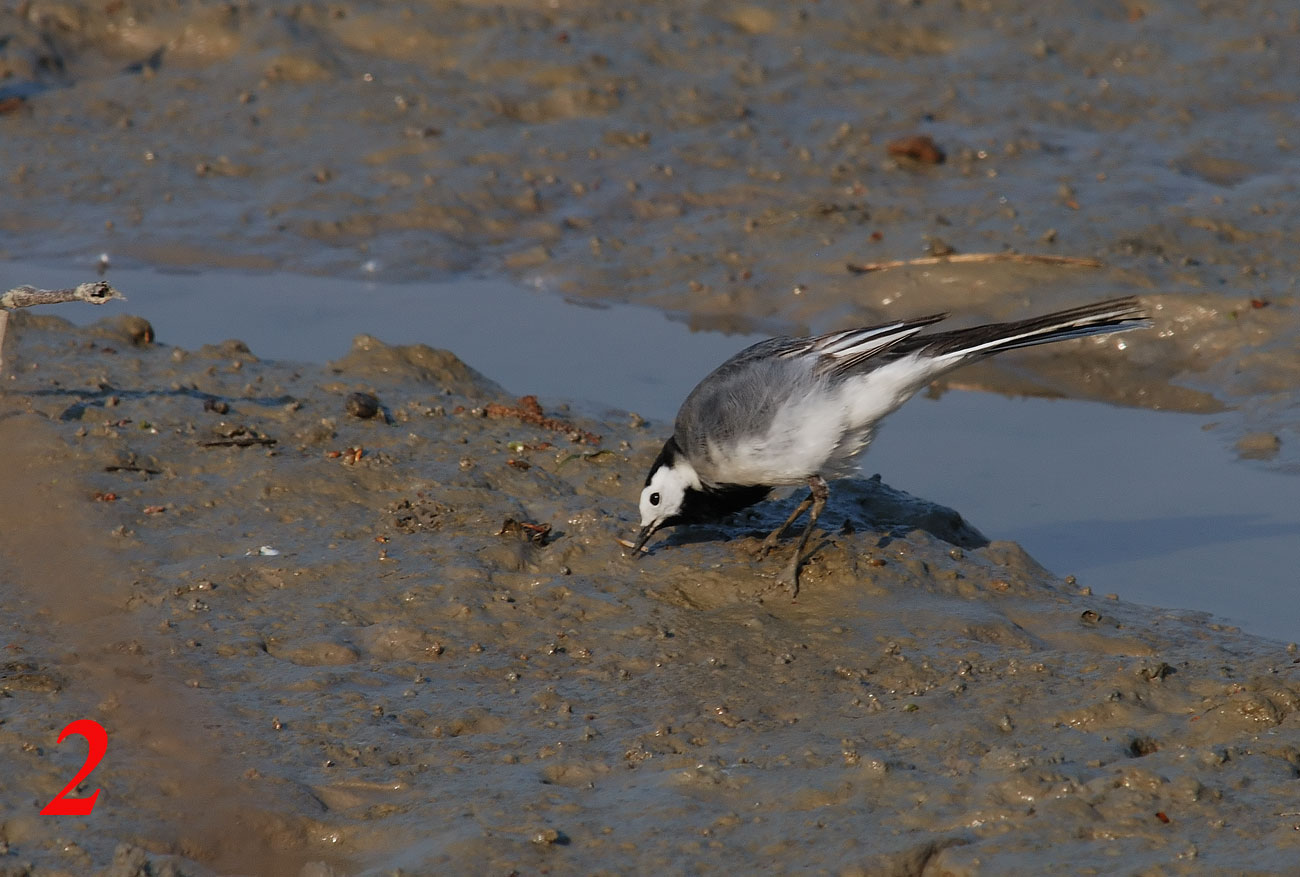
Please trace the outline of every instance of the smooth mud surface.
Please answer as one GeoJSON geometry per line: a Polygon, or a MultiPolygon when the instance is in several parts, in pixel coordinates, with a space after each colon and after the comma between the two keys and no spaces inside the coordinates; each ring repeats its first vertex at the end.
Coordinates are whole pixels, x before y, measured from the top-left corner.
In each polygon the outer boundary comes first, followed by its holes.
{"type": "MultiPolygon", "coordinates": [[[[836,485],[798,602],[771,588],[785,555],[758,562],[750,553],[793,500],[765,504],[734,521],[669,536],[638,561],[622,556],[634,498],[663,436],[660,424],[516,400],[448,352],[367,339],[329,366],[262,360],[221,334],[181,351],[121,310],[87,330],[44,315],[8,321],[0,414],[0,876],[20,875],[803,872],[839,874],[1290,873],[1300,857],[1300,656],[1292,645],[1252,637],[1196,612],[1138,607],[1049,574],[1013,542],[989,541],[954,512],[869,479],[836,485]],[[62,727],[87,717],[108,729],[108,753],[78,793],[103,790],[91,817],[38,815],[82,763],[81,738],[54,744],[62,727]]],[[[1023,353],[955,374],[946,385],[1220,414],[1226,443],[1283,478],[1300,470],[1297,145],[1300,16],[1290,3],[451,3],[25,2],[0,7],[0,259],[67,264],[295,272],[396,282],[481,273],[584,301],[647,304],[697,327],[742,333],[824,329],[949,309],[962,321],[1019,316],[1130,292],[1152,308],[1153,330],[1023,353]],[[870,263],[954,252],[1082,256],[1100,264],[945,263],[867,271],[870,263]]]]}
{"type": "Polygon", "coordinates": [[[662,437],[635,418],[592,421],[511,398],[448,353],[366,340],[328,368],[260,361],[237,341],[190,352],[148,341],[147,323],[122,317],[79,331],[55,317],[18,316],[0,430],[6,457],[0,727],[3,873],[615,873],[726,869],[875,874],[1042,873],[1057,867],[1125,873],[1285,872],[1300,854],[1295,801],[1300,765],[1300,654],[1188,612],[1150,610],[1092,594],[1047,573],[1013,543],[988,541],[957,514],[871,481],[837,483],[798,602],[774,587],[784,554],[759,563],[750,553],[793,500],[762,505],[736,522],[672,535],[639,561],[623,557],[627,508],[662,437]],[[109,731],[109,753],[81,791],[104,789],[91,817],[37,816],[81,762],[76,738],[55,747],[56,732],[72,718],[95,718],[109,731]]]}

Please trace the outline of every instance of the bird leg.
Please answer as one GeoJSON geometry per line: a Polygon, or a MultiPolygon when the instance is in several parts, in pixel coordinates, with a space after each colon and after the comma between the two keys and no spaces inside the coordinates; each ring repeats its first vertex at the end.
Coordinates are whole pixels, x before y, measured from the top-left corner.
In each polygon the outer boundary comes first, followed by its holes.
{"type": "Polygon", "coordinates": [[[776,547],[780,539],[786,531],[813,503],[813,494],[811,493],[800,503],[782,525],[768,535],[757,551],[759,558],[765,557],[768,553],[776,547]]]}
{"type": "MultiPolygon", "coordinates": [[[[797,598],[799,589],[798,575],[802,560],[802,555],[812,531],[825,505],[829,495],[828,485],[820,475],[809,476],[810,494],[798,511],[802,512],[804,506],[811,504],[811,510],[807,524],[800,538],[791,561],[782,577],[791,592],[792,599],[797,598]]],[[[793,515],[786,525],[793,521],[797,515],[793,515]]]]}

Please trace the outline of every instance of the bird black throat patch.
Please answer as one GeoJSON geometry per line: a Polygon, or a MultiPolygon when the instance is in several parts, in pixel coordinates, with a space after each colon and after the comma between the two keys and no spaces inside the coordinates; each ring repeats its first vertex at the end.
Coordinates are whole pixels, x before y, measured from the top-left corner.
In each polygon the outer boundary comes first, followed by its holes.
{"type": "Polygon", "coordinates": [[[666,526],[714,521],[764,500],[771,493],[771,488],[763,485],[725,485],[717,487],[707,487],[702,490],[690,489],[685,490],[681,511],[665,522],[666,526]]]}

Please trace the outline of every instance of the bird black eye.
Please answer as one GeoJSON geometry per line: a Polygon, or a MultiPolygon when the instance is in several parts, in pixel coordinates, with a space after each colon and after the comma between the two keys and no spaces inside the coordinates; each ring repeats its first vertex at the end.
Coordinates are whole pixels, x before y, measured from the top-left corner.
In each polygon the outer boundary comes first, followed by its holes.
{"type": "Polygon", "coordinates": [[[660,502],[660,494],[657,492],[650,494],[649,501],[652,506],[658,506],[660,502]]]}

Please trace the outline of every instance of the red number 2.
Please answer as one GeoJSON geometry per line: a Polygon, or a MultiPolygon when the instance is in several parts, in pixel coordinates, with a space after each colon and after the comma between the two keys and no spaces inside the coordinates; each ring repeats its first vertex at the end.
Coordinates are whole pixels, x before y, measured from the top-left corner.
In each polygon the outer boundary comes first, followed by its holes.
{"type": "Polygon", "coordinates": [[[107,746],[107,731],[95,720],[83,719],[72,722],[63,729],[57,741],[60,745],[68,736],[75,734],[85,737],[89,745],[87,758],[81,769],[72,780],[68,783],[40,813],[44,815],[91,815],[100,791],[98,788],[90,797],[73,798],[66,796],[94,770],[105,754],[107,746]]]}

